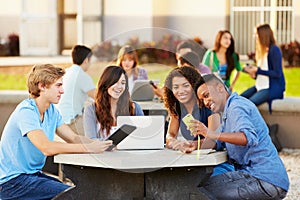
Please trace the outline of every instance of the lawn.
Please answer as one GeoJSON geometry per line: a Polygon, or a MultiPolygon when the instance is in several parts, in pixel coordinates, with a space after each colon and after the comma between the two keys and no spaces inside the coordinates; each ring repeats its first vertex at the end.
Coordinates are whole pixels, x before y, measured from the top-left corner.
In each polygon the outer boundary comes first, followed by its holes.
{"type": "Polygon", "coordinates": [[[16,74],[10,74],[0,73],[0,81],[1,79],[0,86],[0,90],[27,90],[26,83],[26,79],[27,79],[26,75],[16,74]]]}
{"type": "MultiPolygon", "coordinates": [[[[284,68],[284,72],[286,81],[286,89],[285,96],[293,96],[300,97],[300,69],[299,67],[296,67],[292,68],[284,68]]],[[[255,84],[255,80],[250,78],[248,74],[244,73],[241,73],[239,78],[234,89],[234,91],[238,93],[239,94],[255,84]]],[[[149,78],[152,79],[156,79],[161,80],[160,85],[164,85],[163,84],[164,79],[168,73],[171,69],[165,69],[165,70],[149,72],[149,78]]]]}
{"type": "MultiPolygon", "coordinates": [[[[293,68],[284,68],[284,72],[286,80],[286,91],[285,96],[295,96],[300,97],[300,67],[295,67],[293,68]]],[[[1,82],[0,83],[0,90],[26,90],[26,75],[16,74],[7,74],[2,72],[0,75],[1,82]]],[[[160,86],[163,86],[164,80],[167,75],[172,69],[172,67],[164,66],[152,67],[154,66],[145,66],[145,68],[148,72],[149,79],[156,80],[160,80],[160,86]]],[[[246,74],[242,72],[234,89],[238,94],[239,94],[249,87],[254,85],[255,81],[246,74]]],[[[94,77],[93,78],[96,85],[99,76],[94,77]]]]}

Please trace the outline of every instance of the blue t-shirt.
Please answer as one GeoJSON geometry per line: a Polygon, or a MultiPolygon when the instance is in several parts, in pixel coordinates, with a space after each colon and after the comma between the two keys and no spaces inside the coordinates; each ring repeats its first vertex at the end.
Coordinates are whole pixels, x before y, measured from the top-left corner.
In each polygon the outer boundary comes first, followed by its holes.
{"type": "Polygon", "coordinates": [[[16,108],[9,118],[5,126],[0,143],[0,184],[4,183],[17,176],[24,173],[27,174],[32,174],[41,170],[45,163],[46,157],[40,150],[35,147],[27,137],[27,133],[33,130],[41,130],[45,133],[49,140],[53,141],[56,129],[63,124],[62,117],[52,103],[46,111],[45,110],[43,123],[40,119],[40,115],[35,100],[30,98],[21,102],[16,108]]]}
{"type": "MultiPolygon", "coordinates": [[[[207,126],[208,126],[208,118],[212,113],[212,111],[206,107],[200,108],[196,103],[193,108],[192,115],[194,118],[200,121],[207,126]]],[[[188,113],[184,106],[181,104],[180,103],[181,116],[179,117],[180,129],[182,136],[187,140],[196,140],[199,138],[197,137],[192,136],[189,130],[187,130],[187,126],[185,124],[182,120],[182,118],[186,116],[188,113]]]]}
{"type": "Polygon", "coordinates": [[[217,130],[220,132],[243,132],[247,138],[247,145],[241,146],[228,143],[217,142],[217,149],[219,150],[225,146],[227,150],[229,158],[234,160],[239,166],[239,170],[245,173],[247,173],[257,178],[282,188],[287,191],[289,187],[289,179],[285,168],[269,135],[269,130],[264,120],[260,114],[256,106],[252,102],[245,98],[237,95],[237,93],[233,93],[227,100],[223,114],[221,127],[217,130]]]}

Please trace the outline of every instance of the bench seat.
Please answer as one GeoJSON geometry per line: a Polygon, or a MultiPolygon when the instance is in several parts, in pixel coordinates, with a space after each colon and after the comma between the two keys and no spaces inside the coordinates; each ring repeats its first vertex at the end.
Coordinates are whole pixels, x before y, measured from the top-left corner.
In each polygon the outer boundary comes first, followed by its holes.
{"type": "Polygon", "coordinates": [[[274,100],[272,104],[272,114],[269,113],[268,107],[268,103],[261,104],[258,108],[266,122],[271,125],[276,123],[279,125],[278,134],[278,138],[281,144],[285,148],[300,148],[300,97],[287,97],[281,100],[274,100]]]}

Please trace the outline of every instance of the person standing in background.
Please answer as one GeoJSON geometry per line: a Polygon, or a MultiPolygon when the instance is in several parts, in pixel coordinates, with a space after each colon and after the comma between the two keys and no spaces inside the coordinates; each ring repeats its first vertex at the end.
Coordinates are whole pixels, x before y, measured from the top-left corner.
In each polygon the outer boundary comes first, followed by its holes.
{"type": "Polygon", "coordinates": [[[65,92],[62,96],[60,101],[57,106],[62,115],[64,122],[69,125],[72,130],[76,133],[80,135],[84,135],[83,122],[82,116],[83,112],[84,104],[88,99],[88,97],[95,99],[95,86],[92,79],[86,72],[89,68],[91,64],[92,53],[91,49],[85,46],[81,45],[75,45],[72,50],[72,59],[73,65],[66,69],[66,73],[63,78],[65,92]]]}
{"type": "Polygon", "coordinates": [[[220,30],[217,35],[215,39],[214,49],[209,50],[208,49],[203,58],[202,63],[208,66],[209,66],[213,73],[216,73],[224,82],[227,87],[232,91],[238,79],[239,75],[242,70],[242,68],[239,61],[239,56],[235,51],[235,45],[234,40],[232,35],[229,31],[225,30],[220,30]],[[231,76],[234,69],[237,71],[234,78],[233,79],[230,84],[230,82],[231,76]]]}
{"type": "Polygon", "coordinates": [[[282,54],[279,47],[275,45],[276,43],[273,32],[269,24],[264,24],[257,27],[255,35],[256,41],[256,51],[255,55],[257,63],[257,66],[249,66],[244,68],[245,72],[249,73],[250,77],[255,78],[256,80],[255,86],[248,89],[240,95],[247,98],[251,101],[257,106],[265,102],[269,102],[269,111],[272,112],[271,106],[273,99],[283,99],[284,95],[285,87],[285,80],[282,67],[282,54]]]}
{"type": "Polygon", "coordinates": [[[138,66],[138,56],[136,51],[132,46],[126,45],[120,49],[118,53],[117,66],[119,66],[123,68],[126,72],[128,77],[128,82],[130,95],[133,89],[134,81],[139,80],[148,80],[148,76],[147,71],[143,68],[138,66]]]}

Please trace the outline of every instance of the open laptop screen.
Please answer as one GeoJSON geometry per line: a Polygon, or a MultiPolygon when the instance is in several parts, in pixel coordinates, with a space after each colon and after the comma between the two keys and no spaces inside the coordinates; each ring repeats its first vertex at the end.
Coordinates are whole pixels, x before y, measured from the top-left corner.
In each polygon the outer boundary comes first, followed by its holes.
{"type": "Polygon", "coordinates": [[[127,124],[132,125],[137,127],[135,131],[134,131],[127,137],[123,141],[118,144],[117,148],[125,150],[131,150],[160,149],[164,149],[164,129],[165,117],[161,115],[155,116],[117,116],[117,126],[122,126],[123,124],[127,124]]]}

